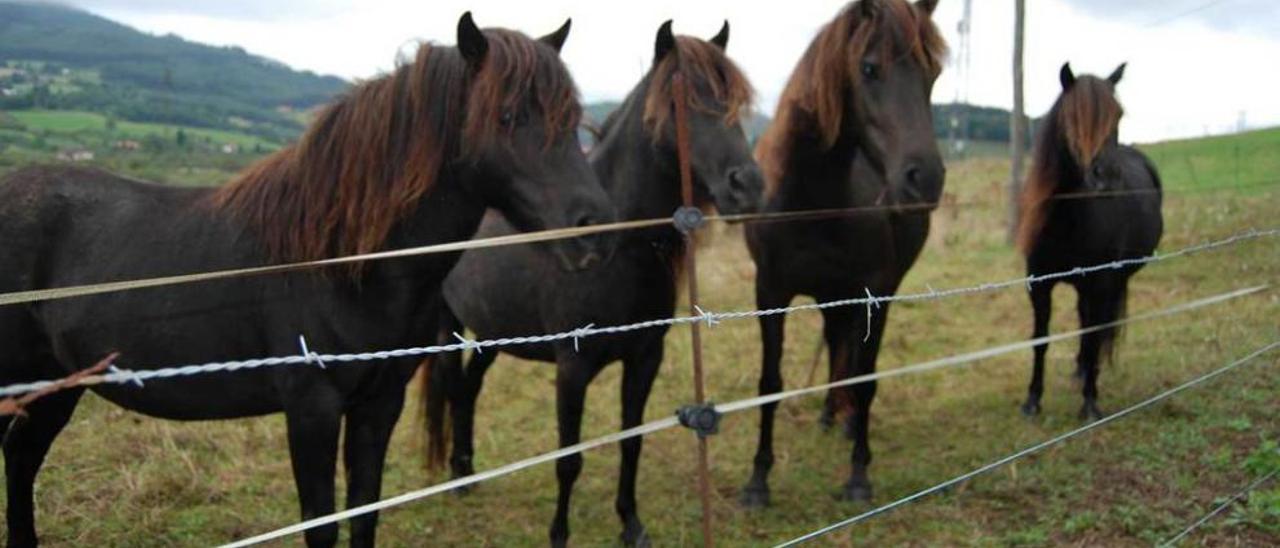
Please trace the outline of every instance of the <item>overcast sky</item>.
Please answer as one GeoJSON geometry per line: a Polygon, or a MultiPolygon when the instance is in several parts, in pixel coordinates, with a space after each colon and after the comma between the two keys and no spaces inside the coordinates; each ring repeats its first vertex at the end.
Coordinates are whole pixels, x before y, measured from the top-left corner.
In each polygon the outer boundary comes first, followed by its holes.
{"type": "MultiPolygon", "coordinates": [[[[726,17],[733,25],[728,53],[744,68],[759,93],[759,108],[770,115],[790,71],[817,29],[838,11],[844,0],[802,0],[787,2],[752,2],[744,0],[541,0],[534,2],[519,0],[69,0],[73,4],[151,33],[174,33],[197,42],[239,46],[297,67],[353,79],[369,77],[391,67],[397,52],[425,39],[452,45],[457,17],[470,9],[481,26],[505,26],[538,35],[552,31],[570,16],[575,24],[563,54],[587,100],[617,99],[631,89],[650,62],[654,34],[661,21],[674,18],[676,33],[711,37],[726,17]]],[[[1028,0],[1026,71],[1027,112],[1038,116],[1048,109],[1058,92],[1057,71],[1063,61],[1070,60],[1078,73],[1109,73],[1120,61],[1130,62],[1120,93],[1127,112],[1121,136],[1124,141],[1146,141],[1233,131],[1243,116],[1250,128],[1280,124],[1280,75],[1275,68],[1280,57],[1280,0],[1028,0]]],[[[974,0],[968,97],[974,104],[1010,106],[1013,0],[974,0]]],[[[956,52],[963,0],[942,0],[934,17],[956,52]]],[[[950,102],[962,87],[953,63],[944,73],[934,93],[934,102],[950,102]]]]}

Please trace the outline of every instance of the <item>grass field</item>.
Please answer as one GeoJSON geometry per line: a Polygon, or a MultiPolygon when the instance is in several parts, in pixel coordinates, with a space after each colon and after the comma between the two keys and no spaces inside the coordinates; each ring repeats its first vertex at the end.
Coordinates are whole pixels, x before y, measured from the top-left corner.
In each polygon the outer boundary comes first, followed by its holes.
{"type": "MultiPolygon", "coordinates": [[[[1280,351],[1205,386],[955,489],[825,538],[823,545],[998,546],[1145,546],[1170,536],[1269,468],[1280,467],[1280,351]]],[[[298,517],[281,416],[217,423],[185,424],[148,419],[87,396],[47,461],[38,486],[38,517],[45,542],[55,546],[196,546],[232,540],[295,522],[298,517]]],[[[1028,421],[1017,412],[1029,374],[1030,352],[1020,352],[960,368],[881,381],[872,419],[876,503],[890,501],[1075,427],[1080,395],[1071,379],[1075,342],[1051,346],[1043,415],[1028,421]]],[[[848,474],[849,442],[816,426],[822,398],[786,401],[778,413],[772,508],[745,512],[734,501],[749,473],[756,435],[756,412],[728,416],[711,445],[715,532],[721,546],[769,546],[869,508],[835,501],[829,496],[848,474]]],[[[1187,314],[1133,325],[1120,345],[1116,365],[1104,369],[1100,383],[1103,409],[1112,412],[1236,359],[1280,337],[1280,287],[1259,295],[1187,314]]],[[[554,470],[544,466],[486,483],[468,497],[443,496],[383,512],[379,538],[385,546],[542,546],[555,501],[554,470]]],[[[930,243],[901,289],[906,293],[1020,277],[1021,260],[1004,242],[1002,185],[1008,171],[1003,159],[977,158],[950,165],[947,192],[962,203],[981,201],[989,205],[944,208],[935,213],[930,243]]],[[[1217,184],[1234,176],[1232,138],[1149,145],[1171,190],[1166,200],[1162,253],[1252,228],[1276,227],[1280,188],[1191,193],[1178,190],[1217,184]],[[1182,173],[1180,165],[1195,165],[1196,176],[1182,173]]],[[[1014,290],[936,302],[894,305],[880,362],[883,370],[1026,338],[1032,319],[1024,290],[1014,290]]],[[[476,468],[485,469],[555,448],[553,366],[502,359],[495,365],[479,405],[476,468]]],[[[1280,240],[1269,239],[1149,266],[1133,280],[1129,310],[1133,315],[1238,288],[1280,281],[1280,240]]],[[[685,546],[699,543],[699,504],[695,493],[694,436],[685,430],[667,430],[646,439],[639,489],[642,516],[658,546],[685,546]]],[[[759,365],[758,331],[754,322],[738,320],[705,331],[708,394],[721,402],[755,395],[759,365]]],[[[588,453],[572,506],[573,543],[580,546],[614,545],[620,528],[613,511],[618,453],[613,446],[588,453]]],[[[718,311],[752,309],[753,268],[737,231],[726,228],[699,251],[704,307],[718,311]]],[[[1278,480],[1193,534],[1190,544],[1259,546],[1280,544],[1280,484],[1278,480]]],[[[387,497],[444,480],[423,471],[414,401],[396,431],[384,483],[387,497]]],[[[648,406],[647,420],[661,418],[691,399],[688,329],[675,327],[667,339],[667,358],[648,406]]],[[[809,376],[820,325],[817,313],[796,313],[788,321],[784,375],[790,388],[824,380],[809,376]]],[[[592,384],[583,437],[605,435],[618,425],[619,368],[611,367],[592,384]]],[[[1279,131],[1239,136],[1257,151],[1244,158],[1246,166],[1274,164],[1279,131]]],[[[1055,295],[1054,332],[1075,329],[1074,294],[1062,286],[1055,295]]]]}
{"type": "MultiPolygon", "coordinates": [[[[218,144],[234,144],[238,146],[250,148],[258,145],[272,150],[279,145],[251,135],[214,129],[183,127],[164,124],[117,121],[115,131],[118,138],[139,139],[151,135],[155,135],[170,138],[181,128],[191,140],[206,140],[218,144]]],[[[102,114],[78,111],[30,110],[28,111],[15,111],[7,113],[31,130],[47,130],[53,133],[67,134],[90,131],[105,131],[107,127],[107,118],[102,114]]]]}

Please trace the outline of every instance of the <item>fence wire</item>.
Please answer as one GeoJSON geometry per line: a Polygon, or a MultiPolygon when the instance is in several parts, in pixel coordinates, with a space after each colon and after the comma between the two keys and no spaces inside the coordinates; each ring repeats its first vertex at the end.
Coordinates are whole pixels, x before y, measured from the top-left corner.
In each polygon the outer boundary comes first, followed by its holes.
{"type": "Polygon", "coordinates": [[[1174,546],[1195,530],[1237,502],[1245,498],[1251,492],[1280,474],[1280,468],[1277,468],[1247,485],[1241,490],[1224,501],[1217,507],[1188,526],[1175,536],[1160,543],[1157,548],[1166,548],[1174,546]]]}
{"type": "MultiPolygon", "coordinates": [[[[489,248],[545,242],[609,233],[672,225],[673,218],[660,218],[626,221],[581,227],[572,227],[376,252],[312,261],[234,269],[52,288],[0,293],[0,306],[55,300],[124,291],[292,272],[358,263],[489,248]]],[[[704,219],[709,222],[741,223],[816,220],[883,212],[903,213],[912,212],[927,212],[940,207],[969,207],[994,204],[989,199],[963,202],[860,206],[806,211],[766,212],[732,215],[711,215],[704,219]]],[[[1280,185],[1280,179],[1245,185],[1208,185],[1158,191],[1165,195],[1179,193],[1196,193],[1280,185]]],[[[1151,190],[1120,190],[1062,194],[1050,198],[1056,200],[1114,197],[1158,192],[1151,190]]]]}
{"type": "MultiPolygon", "coordinates": [[[[870,375],[866,375],[815,387],[737,401],[714,406],[719,413],[727,414],[836,387],[909,374],[916,374],[947,367],[956,367],[984,359],[1031,348],[1041,344],[1080,336],[1090,332],[1184,313],[1260,293],[1267,286],[1258,286],[1233,291],[1187,302],[1160,310],[1137,315],[1115,322],[1024,341],[1020,341],[870,375]]],[[[465,486],[493,479],[538,465],[555,461],[562,457],[640,436],[671,428],[680,424],[674,416],[525,459],[489,470],[373,503],[313,519],[226,545],[230,547],[247,546],[281,538],[313,528],[430,497],[465,486]]]]}
{"type": "Polygon", "coordinates": [[[810,541],[942,491],[1015,461],[1026,456],[1063,442],[1076,436],[1111,423],[1179,393],[1202,384],[1239,367],[1263,355],[1280,346],[1280,341],[1275,341],[1225,366],[1180,385],[1097,421],[1085,425],[1026,448],[978,468],[892,502],[777,545],[780,548],[793,546],[810,541]]]}
{"type": "MultiPolygon", "coordinates": [[[[1280,227],[1264,230],[1249,230],[1225,238],[1188,247],[1174,252],[1112,262],[1051,273],[940,291],[932,290],[922,293],[876,296],[869,293],[863,297],[769,309],[721,313],[703,310],[697,315],[653,320],[624,325],[600,327],[590,326],[553,334],[492,339],[480,341],[463,339],[456,343],[357,353],[327,354],[304,350],[295,355],[281,356],[151,369],[130,370],[117,368],[108,373],[84,376],[63,388],[104,384],[143,384],[147,381],[173,379],[196,375],[247,370],[275,366],[314,366],[318,363],[337,365],[422,356],[473,349],[486,349],[509,346],[546,343],[624,333],[663,326],[702,323],[712,325],[724,321],[860,305],[876,306],[882,303],[928,301],[989,292],[1012,287],[1029,287],[1034,283],[1071,277],[1101,271],[1164,261],[1257,239],[1280,236],[1280,227]]],[[[0,386],[0,398],[16,396],[47,389],[66,380],[58,379],[0,386]]]]}

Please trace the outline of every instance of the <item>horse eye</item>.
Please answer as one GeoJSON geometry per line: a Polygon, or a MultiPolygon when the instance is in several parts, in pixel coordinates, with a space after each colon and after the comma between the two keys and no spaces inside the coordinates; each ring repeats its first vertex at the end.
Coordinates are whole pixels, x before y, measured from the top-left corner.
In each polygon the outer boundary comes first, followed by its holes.
{"type": "Polygon", "coordinates": [[[879,67],[875,63],[869,62],[863,62],[861,66],[861,72],[864,78],[873,80],[879,78],[879,67]]]}
{"type": "Polygon", "coordinates": [[[502,112],[499,121],[502,126],[510,126],[514,120],[515,116],[513,112],[509,110],[502,112]]]}
{"type": "Polygon", "coordinates": [[[1103,178],[1103,170],[1101,164],[1095,164],[1092,169],[1094,177],[1099,178],[1103,178]]]}

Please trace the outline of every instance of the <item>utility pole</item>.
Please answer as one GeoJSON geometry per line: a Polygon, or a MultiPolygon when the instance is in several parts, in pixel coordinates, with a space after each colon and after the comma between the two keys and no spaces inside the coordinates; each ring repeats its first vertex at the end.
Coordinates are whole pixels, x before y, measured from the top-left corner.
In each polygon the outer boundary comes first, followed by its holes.
{"type": "Polygon", "coordinates": [[[957,26],[957,31],[959,38],[957,51],[955,72],[957,79],[956,93],[951,108],[949,139],[953,154],[957,157],[963,157],[967,147],[969,135],[968,126],[970,70],[971,64],[971,42],[972,0],[965,0],[963,6],[962,17],[957,26]]]}
{"type": "Polygon", "coordinates": [[[1011,114],[1011,149],[1012,155],[1010,179],[1008,185],[1007,226],[1007,242],[1014,243],[1020,218],[1019,198],[1022,184],[1023,164],[1027,129],[1024,108],[1023,81],[1023,63],[1025,12],[1025,0],[1015,0],[1015,24],[1013,56],[1013,108],[1011,114]]]}

